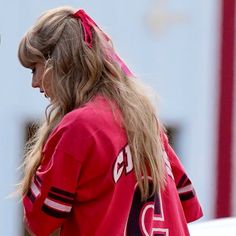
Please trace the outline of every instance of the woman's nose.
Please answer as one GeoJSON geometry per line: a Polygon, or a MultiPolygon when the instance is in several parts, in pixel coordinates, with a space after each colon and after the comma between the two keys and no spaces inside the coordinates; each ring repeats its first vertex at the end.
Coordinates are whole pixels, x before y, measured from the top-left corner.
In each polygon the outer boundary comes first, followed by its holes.
{"type": "Polygon", "coordinates": [[[33,88],[39,88],[40,86],[39,81],[35,79],[32,79],[32,84],[31,84],[33,88]]]}

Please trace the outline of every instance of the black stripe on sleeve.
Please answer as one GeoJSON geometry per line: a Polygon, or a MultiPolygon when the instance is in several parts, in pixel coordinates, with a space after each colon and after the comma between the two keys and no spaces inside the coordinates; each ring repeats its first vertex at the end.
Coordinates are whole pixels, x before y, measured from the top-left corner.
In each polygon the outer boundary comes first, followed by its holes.
{"type": "Polygon", "coordinates": [[[36,178],[34,180],[35,185],[40,189],[41,188],[41,184],[38,182],[36,178]]]}
{"type": "Polygon", "coordinates": [[[184,185],[186,180],[188,180],[188,178],[186,174],[184,174],[180,179],[177,185],[177,188],[183,187],[184,185]]]}
{"type": "Polygon", "coordinates": [[[54,199],[64,203],[72,204],[74,202],[73,199],[69,199],[65,197],[63,197],[51,192],[49,192],[48,196],[50,199],[54,199]]]}
{"type": "Polygon", "coordinates": [[[34,202],[36,198],[33,194],[31,190],[30,188],[27,194],[27,197],[30,199],[32,203],[34,202]]]}
{"type": "Polygon", "coordinates": [[[35,175],[35,179],[41,186],[42,182],[42,181],[39,176],[35,175]]]}
{"type": "Polygon", "coordinates": [[[191,183],[190,179],[187,179],[182,187],[184,187],[191,184],[191,183]]]}
{"type": "Polygon", "coordinates": [[[44,204],[42,207],[42,211],[48,215],[49,215],[56,218],[65,218],[69,216],[70,214],[70,212],[63,212],[55,210],[49,207],[44,204]]]}
{"type": "Polygon", "coordinates": [[[195,195],[193,191],[189,191],[191,192],[188,192],[180,194],[179,195],[181,201],[185,201],[193,198],[195,195]]]}
{"type": "Polygon", "coordinates": [[[64,190],[54,187],[51,187],[50,192],[51,192],[65,196],[69,198],[70,198],[74,199],[75,195],[75,193],[68,192],[64,190]]]}

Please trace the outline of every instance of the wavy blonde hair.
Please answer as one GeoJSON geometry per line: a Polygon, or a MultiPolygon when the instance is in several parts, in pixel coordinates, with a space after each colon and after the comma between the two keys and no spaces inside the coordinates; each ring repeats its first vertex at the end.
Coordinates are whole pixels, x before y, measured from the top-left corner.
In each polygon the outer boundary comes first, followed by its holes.
{"type": "Polygon", "coordinates": [[[28,68],[32,68],[37,62],[41,62],[45,63],[45,73],[52,71],[52,79],[51,83],[53,95],[50,105],[46,110],[46,119],[39,129],[32,140],[28,143],[24,161],[24,175],[20,185],[20,190],[23,196],[27,193],[34,175],[41,162],[42,156],[42,148],[52,130],[62,119],[67,113],[81,106],[99,93],[110,100],[115,102],[121,110],[123,118],[123,125],[126,131],[129,144],[133,160],[134,169],[141,193],[142,199],[146,199],[164,185],[165,181],[164,168],[162,156],[162,147],[160,137],[160,132],[161,126],[155,114],[155,109],[145,94],[146,93],[142,86],[138,83],[137,79],[126,76],[116,61],[109,58],[106,54],[106,48],[108,44],[104,39],[99,29],[95,27],[92,30],[93,38],[92,49],[84,42],[82,25],[80,20],[76,19],[71,16],[75,11],[72,7],[62,7],[47,11],[39,18],[34,26],[25,34],[20,43],[18,53],[19,59],[22,65],[28,68]],[[150,191],[148,177],[149,173],[152,178],[154,187],[150,191]]]}

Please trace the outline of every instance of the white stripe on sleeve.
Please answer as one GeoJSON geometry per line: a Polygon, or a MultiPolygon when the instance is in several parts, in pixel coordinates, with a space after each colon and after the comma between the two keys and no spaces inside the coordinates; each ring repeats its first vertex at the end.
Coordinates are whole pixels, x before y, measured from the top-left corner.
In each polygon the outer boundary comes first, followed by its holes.
{"type": "Polygon", "coordinates": [[[40,190],[39,189],[34,182],[31,184],[31,190],[35,197],[38,197],[39,193],[40,195],[40,190]]]}
{"type": "Polygon", "coordinates": [[[60,203],[58,203],[47,198],[46,198],[44,202],[45,204],[46,205],[56,210],[58,210],[64,212],[70,212],[72,208],[72,206],[65,205],[60,203]]]}
{"type": "Polygon", "coordinates": [[[178,192],[179,194],[191,191],[193,191],[193,187],[191,183],[190,185],[188,185],[184,187],[178,189],[178,192]]]}

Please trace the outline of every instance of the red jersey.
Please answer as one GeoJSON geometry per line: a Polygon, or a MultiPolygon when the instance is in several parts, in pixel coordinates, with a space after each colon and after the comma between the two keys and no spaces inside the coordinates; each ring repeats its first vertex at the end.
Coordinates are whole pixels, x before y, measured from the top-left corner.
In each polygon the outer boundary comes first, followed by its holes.
{"type": "Polygon", "coordinates": [[[23,201],[25,220],[29,230],[36,236],[47,236],[60,227],[60,236],[146,236],[150,235],[157,236],[185,236],[189,235],[187,223],[195,220],[202,216],[202,211],[191,183],[173,150],[168,143],[167,137],[163,135],[163,155],[165,162],[167,179],[166,188],[144,202],[140,201],[141,196],[134,173],[133,164],[125,130],[122,126],[120,114],[118,109],[111,108],[110,102],[100,96],[98,96],[80,108],[76,109],[66,115],[50,135],[42,151],[43,158],[28,192],[23,201]]]}

